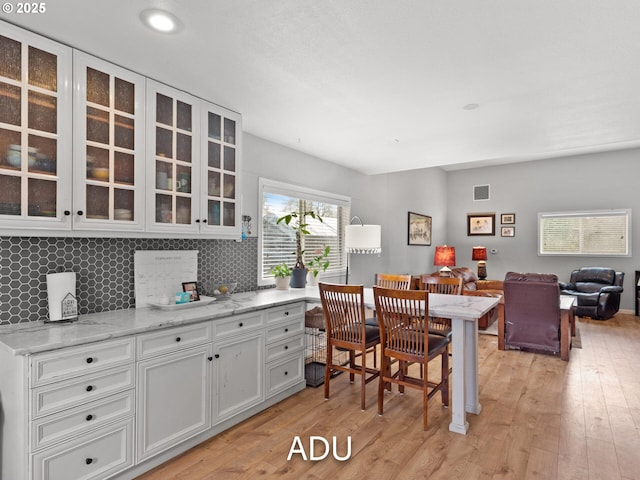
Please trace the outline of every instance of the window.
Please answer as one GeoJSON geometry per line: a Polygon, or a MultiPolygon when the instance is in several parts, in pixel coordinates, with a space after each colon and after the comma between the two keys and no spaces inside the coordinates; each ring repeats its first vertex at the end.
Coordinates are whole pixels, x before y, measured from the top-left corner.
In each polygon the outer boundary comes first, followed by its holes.
{"type": "Polygon", "coordinates": [[[302,211],[315,210],[322,218],[323,222],[307,217],[306,221],[310,234],[303,237],[304,260],[320,254],[326,246],[330,246],[329,265],[327,271],[339,272],[346,268],[346,255],[344,251],[344,226],[349,223],[350,205],[350,198],[338,195],[261,178],[259,182],[259,192],[262,219],[259,235],[259,256],[258,283],[262,285],[273,283],[273,275],[269,272],[273,266],[283,263],[293,267],[295,260],[296,241],[294,230],[283,222],[277,225],[277,219],[295,210],[302,211]]]}
{"type": "Polygon", "coordinates": [[[538,213],[539,235],[539,255],[546,255],[617,256],[630,256],[630,225],[631,209],[614,210],[583,212],[538,213]]]}

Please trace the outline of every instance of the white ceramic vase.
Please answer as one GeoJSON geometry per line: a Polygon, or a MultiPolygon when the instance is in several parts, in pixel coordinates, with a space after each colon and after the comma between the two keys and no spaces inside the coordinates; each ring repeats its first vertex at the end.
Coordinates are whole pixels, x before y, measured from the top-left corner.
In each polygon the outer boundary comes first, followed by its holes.
{"type": "Polygon", "coordinates": [[[316,286],[318,285],[319,275],[321,274],[319,274],[315,276],[313,274],[310,270],[307,275],[307,285],[310,286],[316,286]]]}
{"type": "Polygon", "coordinates": [[[289,289],[290,277],[288,276],[286,277],[275,277],[275,281],[276,289],[279,290],[287,290],[289,289]]]}

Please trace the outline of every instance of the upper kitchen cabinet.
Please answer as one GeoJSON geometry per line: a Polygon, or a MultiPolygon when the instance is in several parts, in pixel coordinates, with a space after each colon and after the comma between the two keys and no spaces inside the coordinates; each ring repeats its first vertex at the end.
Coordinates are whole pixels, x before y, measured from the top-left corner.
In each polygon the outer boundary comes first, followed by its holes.
{"type": "Polygon", "coordinates": [[[74,192],[73,229],[85,230],[143,231],[145,226],[144,211],[144,181],[145,163],[144,152],[145,118],[144,114],[145,92],[145,79],[141,76],[78,51],[74,51],[74,192]]]}
{"type": "Polygon", "coordinates": [[[202,181],[203,200],[201,218],[201,230],[206,233],[216,234],[231,238],[239,238],[241,234],[241,226],[240,183],[239,179],[241,156],[241,115],[211,104],[205,103],[202,109],[202,137],[201,148],[203,160],[202,181]]]}
{"type": "Polygon", "coordinates": [[[0,219],[4,227],[67,230],[71,227],[71,66],[71,49],[0,21],[0,219]]]}
{"type": "Polygon", "coordinates": [[[151,80],[147,80],[147,196],[147,230],[151,232],[180,233],[200,233],[200,183],[197,179],[201,169],[199,136],[200,126],[200,100],[194,97],[151,80]]]}

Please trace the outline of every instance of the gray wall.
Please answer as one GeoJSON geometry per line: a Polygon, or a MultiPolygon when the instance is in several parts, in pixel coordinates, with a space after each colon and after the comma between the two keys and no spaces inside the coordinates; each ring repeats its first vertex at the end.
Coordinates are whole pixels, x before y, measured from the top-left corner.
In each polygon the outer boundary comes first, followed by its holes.
{"type": "MultiPolygon", "coordinates": [[[[264,177],[352,197],[351,215],[359,217],[365,224],[382,224],[382,253],[378,255],[351,255],[349,259],[350,266],[349,283],[361,283],[371,286],[376,272],[421,273],[433,271],[433,250],[435,245],[444,242],[446,235],[446,172],[439,168],[426,169],[383,175],[368,176],[358,172],[248,134],[244,134],[243,142],[243,213],[252,216],[254,227],[251,235],[257,235],[258,207],[258,177],[264,177]],[[407,221],[409,211],[433,216],[432,247],[407,245],[407,221]]],[[[344,281],[344,278],[324,277],[329,281],[344,281]]]]}
{"type": "Polygon", "coordinates": [[[624,292],[622,298],[622,309],[634,310],[634,275],[640,264],[636,259],[640,254],[640,210],[638,188],[640,173],[640,148],[599,153],[448,172],[447,179],[448,220],[446,237],[449,244],[455,246],[458,265],[476,268],[471,259],[471,249],[475,244],[498,249],[497,255],[488,254],[488,278],[501,279],[507,271],[530,271],[556,273],[561,280],[567,280],[572,269],[584,266],[609,266],[625,272],[624,292]],[[632,207],[632,257],[559,257],[537,256],[537,213],[548,211],[598,210],[632,207]],[[473,212],[496,212],[496,237],[467,237],[466,215],[473,212]],[[500,237],[500,213],[516,213],[515,238],[500,237]],[[490,201],[473,201],[473,185],[490,184],[490,201]]]}

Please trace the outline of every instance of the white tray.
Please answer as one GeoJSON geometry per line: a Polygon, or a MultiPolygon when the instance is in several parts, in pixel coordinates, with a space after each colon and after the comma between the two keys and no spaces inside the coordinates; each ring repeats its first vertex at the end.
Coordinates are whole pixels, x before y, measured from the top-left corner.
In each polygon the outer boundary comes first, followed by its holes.
{"type": "Polygon", "coordinates": [[[152,302],[148,302],[150,306],[163,310],[176,310],[196,307],[208,305],[217,299],[213,297],[204,296],[200,296],[200,300],[198,301],[191,302],[179,304],[160,304],[152,302]]]}

